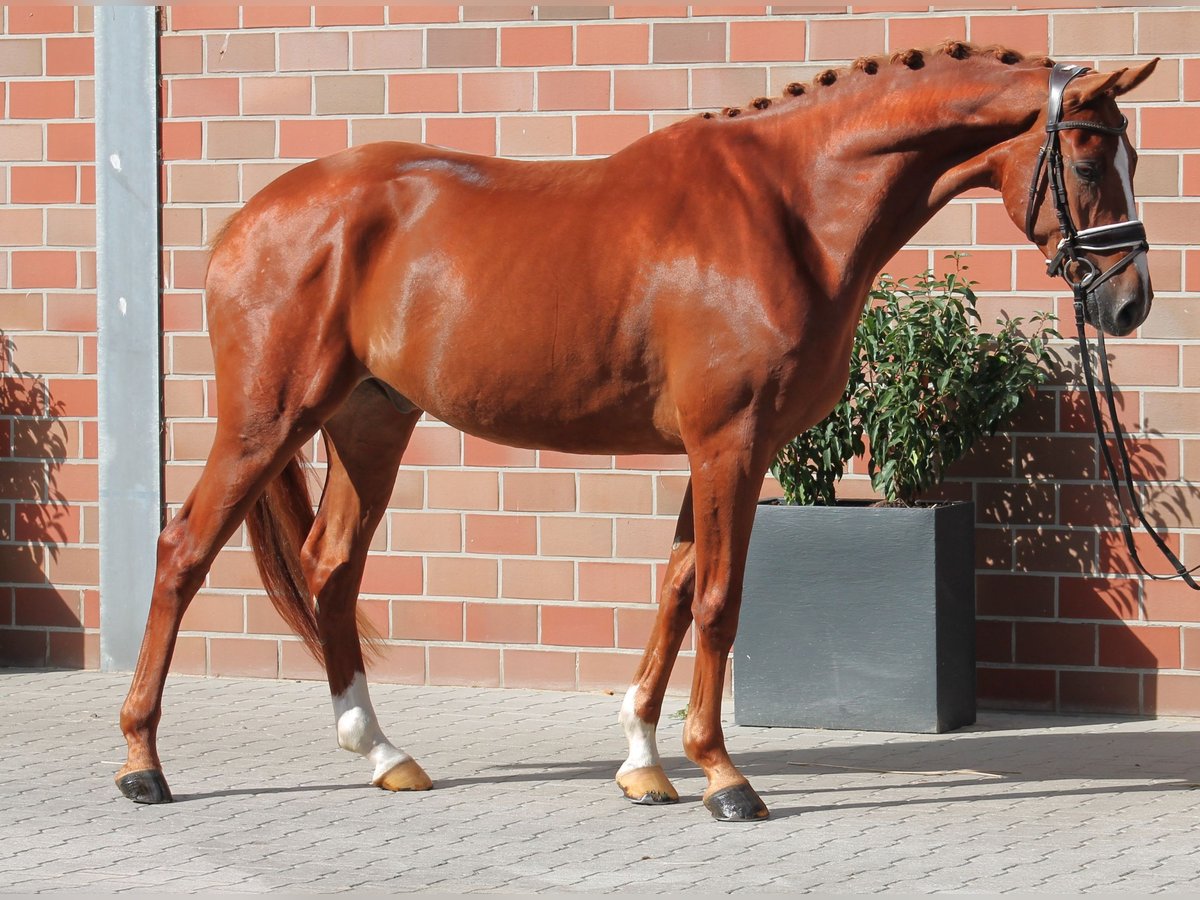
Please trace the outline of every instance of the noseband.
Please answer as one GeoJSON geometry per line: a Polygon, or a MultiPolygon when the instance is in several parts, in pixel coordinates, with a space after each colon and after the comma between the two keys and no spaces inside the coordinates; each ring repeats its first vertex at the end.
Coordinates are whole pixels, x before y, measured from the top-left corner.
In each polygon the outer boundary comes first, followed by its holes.
{"type": "Polygon", "coordinates": [[[1190,573],[1200,568],[1186,569],[1147,520],[1133,485],[1130,463],[1113,396],[1103,328],[1097,325],[1098,357],[1102,373],[1105,396],[1129,500],[1140,521],[1166,559],[1174,566],[1177,574],[1167,576],[1151,574],[1141,562],[1123,504],[1117,470],[1105,435],[1084,327],[1086,305],[1100,285],[1116,275],[1149,249],[1145,228],[1139,219],[1078,230],[1069,209],[1059,135],[1063,130],[1086,130],[1115,135],[1124,135],[1128,122],[1124,115],[1117,127],[1084,120],[1062,120],[1062,99],[1069,82],[1090,70],[1080,66],[1056,64],[1051,72],[1047,110],[1046,141],[1039,152],[1029,193],[1025,231],[1033,243],[1036,214],[1044,183],[1048,183],[1062,236],[1054,256],[1046,262],[1049,276],[1060,275],[1072,289],[1081,360],[1100,449],[1117,501],[1117,509],[1129,555],[1143,575],[1155,580],[1182,579],[1191,589],[1200,590],[1190,573]],[[1116,264],[1103,271],[1081,252],[1112,253],[1121,250],[1128,251],[1116,264]]]}

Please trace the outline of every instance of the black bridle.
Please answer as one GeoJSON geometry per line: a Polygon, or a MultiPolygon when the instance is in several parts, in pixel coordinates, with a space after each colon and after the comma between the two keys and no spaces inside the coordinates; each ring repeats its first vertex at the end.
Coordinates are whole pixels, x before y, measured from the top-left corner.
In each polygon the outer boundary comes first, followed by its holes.
{"type": "Polygon", "coordinates": [[[1137,219],[1078,230],[1071,215],[1066,190],[1059,134],[1066,130],[1088,130],[1105,134],[1124,135],[1128,120],[1122,115],[1120,125],[1112,126],[1085,120],[1062,120],[1062,102],[1065,89],[1072,80],[1090,70],[1084,67],[1057,63],[1050,74],[1045,144],[1040,149],[1030,188],[1025,228],[1028,239],[1035,242],[1034,226],[1044,184],[1048,184],[1062,236],[1054,256],[1047,261],[1048,275],[1060,275],[1072,289],[1081,360],[1101,453],[1116,497],[1118,514],[1129,554],[1143,575],[1155,580],[1182,578],[1191,589],[1200,590],[1190,573],[1200,567],[1187,570],[1146,518],[1133,484],[1130,463],[1113,396],[1103,327],[1096,325],[1098,353],[1107,407],[1129,500],[1140,522],[1175,569],[1176,575],[1156,575],[1148,571],[1139,557],[1121,498],[1120,480],[1105,433],[1084,329],[1087,305],[1090,300],[1098,313],[1095,294],[1098,287],[1128,266],[1149,249],[1144,225],[1137,219]],[[1116,264],[1103,271],[1081,252],[1112,253],[1122,250],[1127,252],[1116,264]]]}
{"type": "Polygon", "coordinates": [[[1077,300],[1091,297],[1100,285],[1124,269],[1149,248],[1143,224],[1137,219],[1079,230],[1075,225],[1068,205],[1059,133],[1068,130],[1085,130],[1114,135],[1124,135],[1129,121],[1122,115],[1120,124],[1113,126],[1086,120],[1062,120],[1062,103],[1065,89],[1073,79],[1090,70],[1080,66],[1056,64],[1051,72],[1047,110],[1046,140],[1039,153],[1029,192],[1025,230],[1028,238],[1036,243],[1034,231],[1037,211],[1044,183],[1048,183],[1062,236],[1055,256],[1047,261],[1049,276],[1061,275],[1073,289],[1077,300]],[[1128,249],[1124,258],[1103,272],[1079,251],[1107,253],[1128,249]],[[1072,280],[1072,274],[1080,269],[1084,271],[1078,281],[1072,280]]]}

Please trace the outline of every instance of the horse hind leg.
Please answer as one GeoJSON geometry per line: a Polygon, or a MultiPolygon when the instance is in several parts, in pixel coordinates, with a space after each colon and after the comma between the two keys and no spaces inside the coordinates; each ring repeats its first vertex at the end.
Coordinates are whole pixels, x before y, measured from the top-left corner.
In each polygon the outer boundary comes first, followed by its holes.
{"type": "MultiPolygon", "coordinates": [[[[162,771],[156,744],[163,691],[181,620],[216,556],[268,484],[275,479],[307,439],[317,430],[322,411],[290,408],[282,412],[244,397],[238,402],[223,399],[214,444],[201,477],[176,517],[165,527],[158,540],[156,572],[148,620],[130,689],[121,711],[120,724],[128,745],[127,761],[114,777],[122,794],[138,803],[170,802],[172,796],[162,771]],[[270,411],[269,418],[260,414],[260,408],[270,411]]],[[[334,391],[330,403],[341,401],[334,391]]]]}
{"type": "Polygon", "coordinates": [[[329,466],[327,480],[317,517],[300,556],[306,580],[317,604],[317,624],[324,651],[339,747],[362,755],[373,764],[372,784],[389,791],[426,790],[433,784],[417,761],[389,741],[379,725],[369,694],[356,616],[357,598],[371,538],[387,508],[400,460],[421,411],[400,412],[375,382],[363,382],[324,427],[329,466]]]}
{"type": "Polygon", "coordinates": [[[691,622],[691,608],[695,578],[695,555],[690,482],[681,507],[670,559],[660,591],[658,614],[642,660],[623,701],[619,719],[629,744],[629,755],[617,772],[616,782],[628,799],[635,803],[646,805],[678,802],[678,794],[662,767],[657,747],[656,730],[669,677],[686,631],[691,622]]]}

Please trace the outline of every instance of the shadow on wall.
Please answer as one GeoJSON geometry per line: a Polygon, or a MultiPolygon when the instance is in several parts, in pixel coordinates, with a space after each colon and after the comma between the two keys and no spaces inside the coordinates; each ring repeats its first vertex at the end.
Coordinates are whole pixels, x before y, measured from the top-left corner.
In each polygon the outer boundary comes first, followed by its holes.
{"type": "MultiPolygon", "coordinates": [[[[1078,346],[1072,346],[1058,376],[1076,389],[1077,397],[1073,407],[1061,410],[1061,430],[1077,432],[1092,445],[1084,463],[1085,476],[1096,481],[1091,485],[1063,485],[1060,501],[1060,525],[1085,529],[1104,529],[1097,537],[1096,558],[1099,574],[1140,575],[1119,528],[1122,511],[1131,526],[1138,555],[1152,573],[1170,575],[1174,569],[1158,552],[1151,537],[1142,529],[1125,487],[1124,467],[1114,435],[1117,424],[1121,426],[1128,454],[1129,474],[1146,518],[1157,529],[1172,529],[1163,538],[1175,554],[1182,554],[1178,528],[1195,526],[1200,508],[1200,487],[1186,482],[1180,469],[1178,439],[1165,437],[1140,407],[1137,391],[1122,392],[1119,385],[1113,385],[1113,397],[1119,423],[1112,421],[1101,383],[1097,383],[1097,402],[1101,407],[1106,446],[1121,486],[1119,496],[1112,488],[1102,449],[1094,435],[1094,420],[1083,379],[1078,346]]],[[[1106,355],[1109,365],[1114,367],[1121,348],[1119,344],[1106,355]]],[[[1123,617],[1138,619],[1137,607],[1120,611],[1123,617]]],[[[1098,372],[1098,347],[1092,346],[1093,368],[1098,372]]]]}
{"type": "MultiPolygon", "coordinates": [[[[1065,349],[1051,374],[1050,387],[1023,403],[1004,430],[983,439],[950,470],[946,485],[929,499],[971,499],[974,486],[978,520],[977,546],[980,570],[1092,577],[1135,575],[1137,571],[1120,530],[1119,510],[1123,510],[1134,530],[1137,551],[1151,571],[1169,574],[1171,569],[1142,530],[1122,484],[1121,499],[1114,494],[1096,435],[1076,346],[1065,349]]],[[[1125,432],[1132,479],[1148,519],[1158,528],[1192,527],[1200,517],[1200,487],[1182,481],[1177,442],[1143,421],[1137,393],[1115,390],[1115,404],[1125,432]]],[[[1100,395],[1109,450],[1121,473],[1121,464],[1104,400],[1100,395]]],[[[1169,547],[1180,553],[1180,538],[1177,531],[1166,536],[1169,547]]],[[[1121,612],[1123,618],[1138,619],[1137,604],[1121,612]]],[[[1030,610],[1027,615],[1045,616],[1045,611],[1030,610]]]]}
{"type": "Polygon", "coordinates": [[[67,456],[68,430],[61,418],[64,404],[52,400],[46,384],[37,376],[21,370],[16,362],[16,342],[0,330],[0,665],[71,665],[74,659],[82,664],[84,643],[79,605],[54,591],[47,575],[47,557],[57,560],[60,546],[72,539],[64,523],[68,522],[68,502],[56,485],[56,476],[67,456]]]}
{"type": "MultiPolygon", "coordinates": [[[[1108,481],[1076,346],[1063,346],[1047,388],[1021,406],[1010,425],[969,457],[952,488],[975,493],[977,502],[978,612],[977,643],[981,699],[985,705],[1049,711],[1133,714],[1192,714],[1200,679],[1177,671],[1196,662],[1182,657],[1179,624],[1193,621],[1198,598],[1179,582],[1154,582],[1139,573],[1120,528],[1120,512],[1130,521],[1136,552],[1150,572],[1169,576],[1173,569],[1141,527],[1123,486],[1119,497],[1108,481]]],[[[1126,438],[1134,487],[1148,518],[1176,554],[1181,554],[1181,531],[1200,522],[1200,487],[1183,479],[1179,438],[1162,435],[1179,428],[1147,419],[1138,391],[1117,388],[1114,398],[1126,438]]],[[[1101,398],[1107,447],[1120,467],[1106,402],[1101,398]]],[[[1125,345],[1108,346],[1109,364],[1117,370],[1125,345]]]]}

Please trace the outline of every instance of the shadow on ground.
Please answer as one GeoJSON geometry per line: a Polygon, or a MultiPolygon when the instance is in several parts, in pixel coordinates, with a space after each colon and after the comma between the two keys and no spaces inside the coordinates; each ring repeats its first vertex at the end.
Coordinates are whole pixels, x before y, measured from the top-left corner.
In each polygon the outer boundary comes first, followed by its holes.
{"type": "MultiPolygon", "coordinates": [[[[838,744],[835,739],[823,746],[771,751],[741,751],[733,757],[751,782],[786,776],[789,786],[758,786],[776,817],[826,810],[902,807],[996,799],[1000,785],[1005,799],[1060,797],[1149,792],[1200,790],[1200,760],[1196,753],[1198,738],[1195,732],[1072,732],[1065,722],[1059,732],[1030,734],[1014,730],[975,730],[954,735],[906,736],[900,740],[838,744]],[[878,797],[880,789],[899,786],[909,791],[931,788],[930,795],[885,800],[878,797]],[[823,775],[837,774],[838,787],[822,787],[823,775]],[[847,774],[862,774],[864,783],[845,785],[847,774]],[[1064,789],[1055,782],[1096,782],[1064,789]],[[860,802],[851,799],[862,792],[873,796],[860,802]],[[802,796],[811,802],[784,806],[802,796]],[[948,795],[946,788],[960,789],[948,795]]],[[[448,790],[486,784],[591,780],[610,783],[621,760],[583,761],[536,759],[525,762],[487,765],[476,776],[436,779],[435,789],[448,790]]],[[[343,790],[374,790],[367,785],[323,784],[221,790],[180,795],[180,801],[226,796],[343,790]]],[[[673,780],[700,778],[699,770],[683,756],[664,757],[664,766],[673,780]]],[[[683,802],[698,801],[698,795],[683,793],[683,802]]]]}
{"type": "MultiPolygon", "coordinates": [[[[1199,738],[1195,732],[1071,733],[1068,719],[1060,732],[1030,734],[1012,730],[974,730],[954,735],[906,737],[902,740],[799,748],[779,751],[734,751],[734,760],[751,782],[783,775],[794,787],[759,787],[776,817],[820,810],[886,807],[996,799],[996,786],[1005,785],[1004,796],[1009,799],[1185,790],[1200,790],[1200,757],[1195,753],[1199,738]],[[937,789],[935,796],[882,801],[822,803],[833,798],[864,791],[874,794],[886,786],[937,789]],[[985,792],[945,794],[945,787],[991,786],[985,792]],[[794,796],[810,797],[814,802],[794,807],[779,806],[794,796]],[[839,787],[822,788],[822,774],[838,774],[839,787]],[[845,776],[854,772],[865,776],[863,785],[844,785],[845,776]],[[1098,782],[1094,785],[1064,789],[1055,782],[1098,782]],[[1012,791],[1014,785],[1025,785],[1029,789],[1012,791]]],[[[579,763],[533,760],[525,763],[497,766],[495,774],[441,782],[446,787],[500,780],[543,781],[548,778],[611,780],[620,761],[579,763]]],[[[673,779],[699,777],[699,770],[682,755],[663,758],[664,768],[673,779]]],[[[1047,718],[1046,726],[1059,723],[1047,718]]]]}

